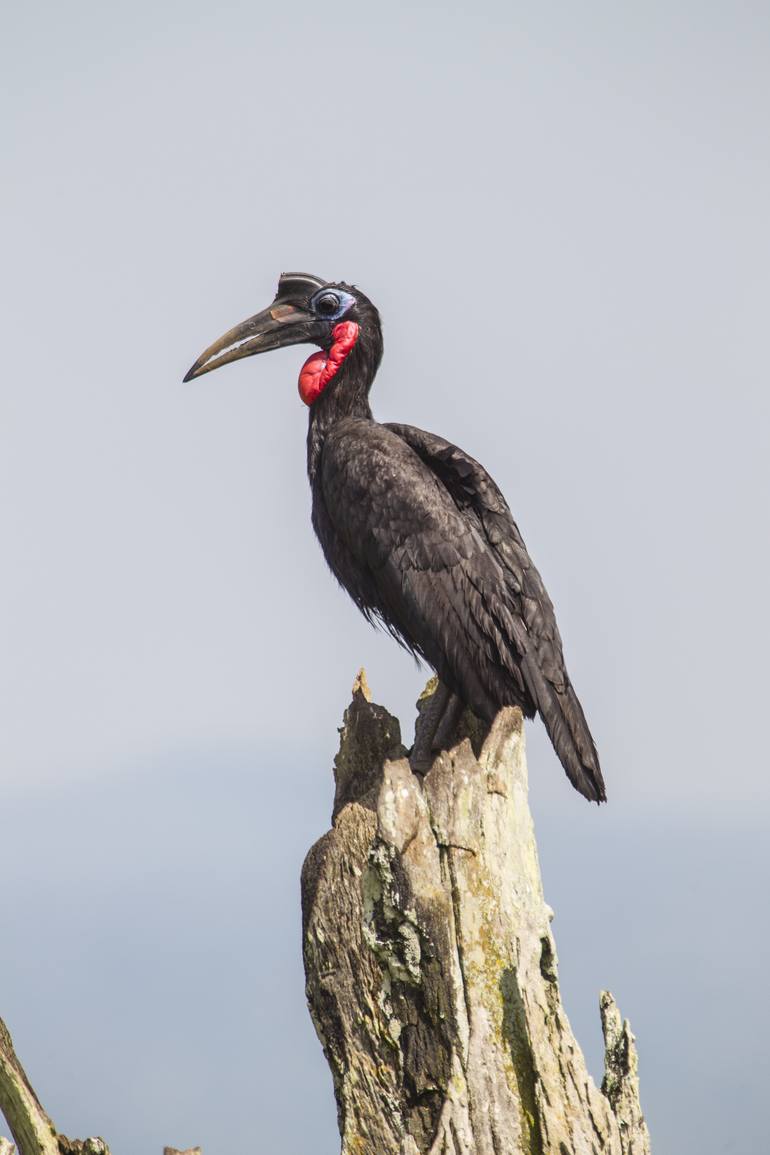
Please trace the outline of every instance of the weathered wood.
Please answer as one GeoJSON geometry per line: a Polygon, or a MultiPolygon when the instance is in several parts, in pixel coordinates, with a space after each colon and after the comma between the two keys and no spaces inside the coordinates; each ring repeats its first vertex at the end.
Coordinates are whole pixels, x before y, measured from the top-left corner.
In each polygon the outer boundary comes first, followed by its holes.
{"type": "Polygon", "coordinates": [[[628,1020],[623,1020],[612,995],[607,991],[601,991],[600,1008],[603,1034],[605,1045],[605,1073],[601,1089],[609,1100],[620,1128],[621,1148],[623,1155],[649,1155],[649,1136],[641,1109],[639,1096],[638,1059],[633,1035],[628,1020]]]}
{"type": "MultiPolygon", "coordinates": [[[[109,1148],[104,1140],[98,1137],[94,1137],[83,1140],[76,1139],[72,1140],[59,1134],[58,1140],[60,1155],[110,1155],[109,1148]]],[[[21,1155],[27,1155],[23,1151],[21,1155]]]]}
{"type": "MultiPolygon", "coordinates": [[[[102,1138],[94,1137],[83,1140],[69,1138],[59,1133],[36,1095],[16,1054],[11,1037],[4,1022],[0,1019],[0,1110],[5,1117],[15,1139],[19,1155],[110,1155],[109,1147],[102,1138]]],[[[202,1155],[198,1146],[182,1152],[167,1146],[163,1155],[202,1155]]],[[[0,1137],[0,1155],[14,1155],[15,1148],[7,1139],[0,1137]]]]}
{"type": "Polygon", "coordinates": [[[424,778],[410,769],[396,719],[366,699],[360,679],[345,717],[335,769],[336,791],[332,829],[309,851],[302,873],[303,943],[309,1008],[333,1075],[343,1155],[597,1155],[649,1155],[649,1140],[639,1104],[633,1038],[608,995],[601,998],[607,1050],[607,1075],[601,1092],[592,1081],[561,1004],[550,910],[544,901],[532,820],[528,806],[523,720],[518,709],[503,709],[485,739],[467,716],[460,724],[469,735],[435,761],[424,778]]]}
{"type": "MultiPolygon", "coordinates": [[[[15,1140],[19,1155],[110,1155],[108,1145],[100,1138],[91,1138],[84,1140],[72,1140],[57,1132],[53,1122],[41,1104],[16,1054],[10,1034],[4,1022],[0,1018],[0,1110],[5,1117],[15,1140]]],[[[12,1149],[6,1140],[0,1140],[0,1155],[8,1155],[12,1149]]]]}
{"type": "Polygon", "coordinates": [[[0,1019],[0,1109],[5,1117],[21,1155],[60,1155],[56,1129],[37,1097],[16,1055],[11,1037],[4,1022],[0,1019]]]}

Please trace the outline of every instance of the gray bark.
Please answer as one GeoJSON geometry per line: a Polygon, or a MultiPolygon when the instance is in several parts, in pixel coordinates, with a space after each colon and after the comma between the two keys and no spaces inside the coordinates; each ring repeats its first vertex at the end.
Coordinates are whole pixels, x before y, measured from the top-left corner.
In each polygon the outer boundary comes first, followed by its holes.
{"type": "Polygon", "coordinates": [[[468,714],[461,722],[456,746],[438,757],[424,777],[411,771],[396,719],[369,701],[365,681],[358,681],[345,717],[335,767],[336,789],[332,829],[309,851],[302,874],[304,956],[309,1008],[334,1079],[343,1155],[649,1155],[649,1139],[639,1103],[635,1043],[608,993],[600,1001],[606,1044],[606,1075],[601,1091],[593,1084],[561,1003],[550,910],[544,900],[533,826],[528,804],[523,719],[519,709],[503,709],[486,737],[468,714]]]}

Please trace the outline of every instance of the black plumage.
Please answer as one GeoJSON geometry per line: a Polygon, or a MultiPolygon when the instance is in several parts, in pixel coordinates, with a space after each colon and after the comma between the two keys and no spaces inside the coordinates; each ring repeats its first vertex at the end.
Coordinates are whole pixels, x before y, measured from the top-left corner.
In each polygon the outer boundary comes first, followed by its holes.
{"type": "Polygon", "coordinates": [[[491,721],[503,705],[519,705],[529,718],[539,713],[571,783],[587,798],[603,802],[606,793],[593,740],[566,670],[552,604],[499,488],[481,465],[457,446],[412,426],[375,422],[367,398],[383,352],[378,311],[360,290],[302,274],[284,275],[273,307],[232,330],[203,354],[187,376],[196,376],[230,360],[286,344],[310,341],[326,352],[309,360],[301,392],[310,402],[307,465],[312,493],[312,522],[330,568],[364,615],[383,626],[434,669],[444,686],[483,719],[491,721]]]}

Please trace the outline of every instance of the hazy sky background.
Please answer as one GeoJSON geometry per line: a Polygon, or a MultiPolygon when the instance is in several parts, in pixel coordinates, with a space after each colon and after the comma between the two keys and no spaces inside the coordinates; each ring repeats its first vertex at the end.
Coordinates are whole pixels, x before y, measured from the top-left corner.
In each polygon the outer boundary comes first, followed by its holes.
{"type": "Polygon", "coordinates": [[[388,638],[374,634],[329,577],[310,528],[297,348],[242,362],[184,387],[181,376],[210,340],[271,301],[279,272],[295,268],[357,282],[382,309],[387,353],[372,396],[376,414],[442,432],[485,463],[506,493],[556,605],[571,672],[599,743],[611,804],[597,811],[570,789],[539,725],[528,727],[532,796],[568,1011],[596,1077],[601,1077],[597,990],[609,985],[640,1040],[642,1092],[657,1155],[757,1151],[766,1147],[769,774],[767,760],[770,204],[770,9],[765,3],[409,4],[70,3],[8,7],[2,18],[2,393],[0,404],[2,683],[0,830],[6,864],[0,894],[0,1007],[39,1094],[66,1134],[104,1134],[117,1155],[202,1143],[205,1154],[333,1155],[338,1148],[331,1083],[303,1003],[298,876],[304,852],[328,825],[337,728],[357,666],[366,664],[375,697],[411,724],[423,675],[388,638]]]}

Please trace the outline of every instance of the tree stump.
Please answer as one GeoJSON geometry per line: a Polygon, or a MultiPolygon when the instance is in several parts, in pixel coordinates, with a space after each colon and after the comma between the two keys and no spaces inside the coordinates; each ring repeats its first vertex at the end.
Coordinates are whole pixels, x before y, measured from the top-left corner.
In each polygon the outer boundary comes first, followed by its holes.
{"type": "Polygon", "coordinates": [[[528,806],[523,717],[517,708],[503,709],[486,735],[468,714],[461,722],[456,746],[438,757],[424,777],[412,772],[396,718],[368,700],[365,680],[358,679],[345,717],[335,768],[336,790],[332,828],[309,852],[302,871],[303,946],[309,1008],[333,1076],[343,1155],[649,1155],[649,1138],[639,1103],[634,1040],[609,994],[600,997],[606,1049],[606,1075],[601,1091],[593,1084],[561,1003],[550,910],[544,900],[532,819],[528,806]]]}

